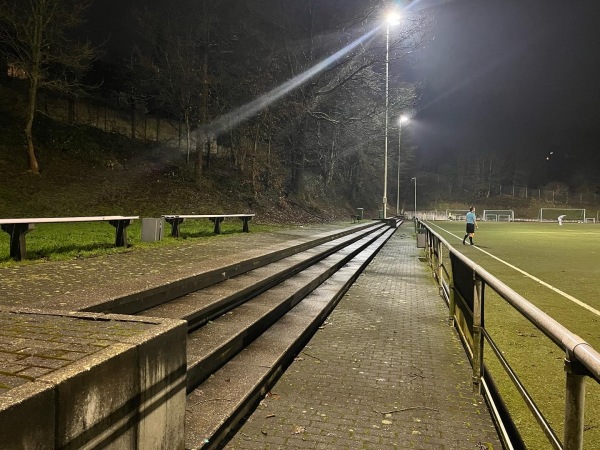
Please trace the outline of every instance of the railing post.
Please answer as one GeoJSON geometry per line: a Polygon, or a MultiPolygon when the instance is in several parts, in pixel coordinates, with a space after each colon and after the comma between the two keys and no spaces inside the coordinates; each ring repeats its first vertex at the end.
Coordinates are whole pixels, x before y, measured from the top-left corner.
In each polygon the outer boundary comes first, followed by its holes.
{"type": "Polygon", "coordinates": [[[443,252],[443,245],[440,239],[437,242],[437,252],[438,256],[437,263],[438,279],[438,283],[441,291],[443,288],[443,252]]]}
{"type": "Polygon", "coordinates": [[[433,235],[429,232],[428,228],[426,231],[426,239],[428,243],[427,248],[428,246],[429,257],[431,264],[432,270],[434,267],[434,243],[435,241],[433,235]]]}
{"type": "Polygon", "coordinates": [[[473,390],[477,393],[481,394],[481,380],[483,373],[483,335],[482,331],[483,317],[482,280],[478,277],[476,273],[473,273],[473,350],[473,390]]]}
{"type": "MultiPolygon", "coordinates": [[[[432,263],[431,260],[430,243],[428,238],[428,234],[429,230],[425,228],[425,241],[424,254],[428,265],[431,266],[432,263]]],[[[422,225],[419,225],[419,228],[417,229],[417,233],[419,230],[423,230],[422,225]]]]}
{"type": "Polygon", "coordinates": [[[454,326],[455,308],[455,293],[454,282],[450,279],[449,286],[449,310],[448,325],[452,327],[454,326]]]}
{"type": "Polygon", "coordinates": [[[583,450],[583,444],[584,419],[585,399],[585,371],[576,360],[574,356],[567,350],[565,361],[566,383],[565,415],[564,426],[564,441],[563,448],[566,450],[583,450]]]}

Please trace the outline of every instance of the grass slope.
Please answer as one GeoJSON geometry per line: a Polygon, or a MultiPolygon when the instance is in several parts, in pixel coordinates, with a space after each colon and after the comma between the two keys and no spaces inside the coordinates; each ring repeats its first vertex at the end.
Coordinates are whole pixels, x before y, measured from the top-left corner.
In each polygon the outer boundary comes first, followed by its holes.
{"type": "Polygon", "coordinates": [[[330,193],[309,192],[301,199],[289,198],[280,191],[263,188],[258,195],[254,195],[245,175],[224,158],[215,158],[199,184],[194,183],[191,175],[193,162],[186,165],[184,155],[177,149],[169,148],[84,126],[59,123],[38,112],[34,128],[35,145],[41,172],[38,176],[28,173],[26,150],[22,129],[24,125],[22,96],[16,89],[0,88],[0,217],[92,215],[119,214],[152,216],[170,213],[207,213],[252,211],[259,214],[258,221],[289,223],[321,222],[339,217],[348,217],[351,209],[344,199],[336,198],[330,193]]]}
{"type": "MultiPolygon", "coordinates": [[[[38,113],[34,127],[36,150],[41,172],[38,176],[29,172],[23,130],[24,121],[22,97],[17,90],[0,87],[0,218],[120,215],[137,215],[141,217],[157,217],[168,214],[256,213],[250,227],[253,232],[283,225],[290,226],[341,220],[348,221],[353,210],[346,200],[310,187],[302,198],[289,196],[281,190],[262,188],[261,192],[255,195],[245,173],[235,168],[227,158],[213,158],[210,170],[205,170],[201,182],[195,183],[192,176],[193,163],[187,164],[183,155],[179,150],[102,131],[92,127],[60,123],[38,113]]],[[[28,256],[33,260],[65,259],[124,251],[113,247],[115,230],[106,223],[82,224],[39,225],[27,237],[28,256]]],[[[212,237],[211,223],[197,221],[186,223],[183,237],[212,237]]],[[[8,234],[0,231],[0,265],[12,264],[8,256],[8,234]]],[[[127,229],[131,243],[139,247],[140,224],[135,222],[127,229]]],[[[239,231],[240,221],[224,221],[223,235],[239,231]]],[[[166,238],[162,245],[176,245],[176,241],[166,238]]]]}

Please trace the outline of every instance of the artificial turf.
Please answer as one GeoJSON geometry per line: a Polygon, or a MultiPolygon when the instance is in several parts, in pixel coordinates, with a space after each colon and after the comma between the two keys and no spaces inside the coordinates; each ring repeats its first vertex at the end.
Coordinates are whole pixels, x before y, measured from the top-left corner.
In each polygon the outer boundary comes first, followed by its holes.
{"type": "MultiPolygon", "coordinates": [[[[578,335],[600,352],[600,280],[598,276],[600,245],[600,224],[567,223],[561,226],[557,223],[521,222],[480,222],[474,238],[475,246],[462,245],[465,222],[439,221],[426,223],[450,244],[572,332],[578,335]]],[[[565,378],[564,365],[565,351],[557,346],[490,289],[485,287],[485,327],[504,355],[544,415],[548,419],[559,439],[562,440],[565,405],[565,378]]],[[[484,353],[486,366],[494,377],[528,448],[551,448],[496,358],[488,348],[484,353]]],[[[600,385],[588,378],[584,435],[585,448],[592,448],[600,442],[600,385]]]]}

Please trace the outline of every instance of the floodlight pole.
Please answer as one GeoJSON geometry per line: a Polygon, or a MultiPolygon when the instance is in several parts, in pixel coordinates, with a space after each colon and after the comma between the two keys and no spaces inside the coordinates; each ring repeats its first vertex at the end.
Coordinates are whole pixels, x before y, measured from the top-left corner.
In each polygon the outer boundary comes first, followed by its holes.
{"type": "Polygon", "coordinates": [[[412,180],[413,182],[414,180],[414,216],[416,219],[417,207],[417,177],[413,177],[412,180]]]}
{"type": "Polygon", "coordinates": [[[398,217],[400,213],[399,208],[400,204],[399,200],[400,190],[400,177],[401,147],[401,141],[402,125],[402,121],[401,119],[399,123],[398,140],[398,154],[397,177],[397,193],[396,198],[397,202],[396,203],[396,214],[398,217]]]}
{"type": "Polygon", "coordinates": [[[382,213],[382,218],[387,219],[387,179],[388,165],[387,161],[388,157],[388,118],[389,96],[389,42],[390,24],[388,20],[386,24],[386,53],[385,66],[386,70],[385,83],[385,121],[384,144],[384,179],[383,190],[382,213]]]}

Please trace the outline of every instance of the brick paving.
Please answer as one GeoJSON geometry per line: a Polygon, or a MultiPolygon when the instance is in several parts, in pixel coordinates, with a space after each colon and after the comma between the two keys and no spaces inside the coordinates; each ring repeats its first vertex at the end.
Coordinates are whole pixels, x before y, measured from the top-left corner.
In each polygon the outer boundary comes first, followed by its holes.
{"type": "Polygon", "coordinates": [[[338,230],[344,226],[338,223],[306,227],[287,228],[273,233],[242,233],[232,236],[217,236],[207,239],[190,240],[177,246],[158,247],[100,257],[54,262],[16,264],[0,269],[0,396],[14,388],[65,367],[80,359],[93,354],[130,336],[148,330],[152,325],[122,320],[84,320],[82,314],[71,317],[60,312],[79,311],[109,298],[117,297],[194,275],[210,268],[229,264],[312,239],[316,235],[338,230]]]}
{"type": "MultiPolygon", "coordinates": [[[[427,268],[418,258],[419,253],[409,226],[399,229],[348,292],[322,328],[279,381],[270,394],[229,444],[227,449],[382,449],[405,448],[430,449],[502,449],[483,399],[472,393],[468,360],[453,330],[446,325],[447,309],[438,295],[427,268]]],[[[20,308],[73,311],[105,298],[179,279],[219,265],[245,259],[336,228],[338,224],[291,229],[276,233],[252,233],[207,240],[191,241],[177,247],[164,247],[83,260],[12,266],[0,270],[0,312],[20,308]]],[[[67,348],[52,349],[41,346],[29,358],[44,355],[58,363],[79,357],[80,349],[90,345],[88,337],[74,334],[67,348]]],[[[21,370],[31,370],[23,378],[39,376],[37,370],[55,370],[40,364],[22,368],[7,356],[0,359],[0,383],[10,388],[11,375],[21,370]]],[[[0,343],[0,354],[6,356],[12,337],[6,335],[0,343]]]]}
{"type": "MultiPolygon", "coordinates": [[[[0,309],[11,308],[34,308],[72,311],[96,304],[102,298],[114,298],[138,290],[147,289],[179,279],[195,275],[205,269],[235,262],[273,251],[298,240],[307,241],[316,235],[343,228],[344,224],[336,223],[301,227],[288,228],[272,233],[248,233],[199,239],[191,239],[174,246],[154,247],[100,257],[80,259],[68,261],[21,264],[0,268],[0,309]]],[[[0,250],[8,252],[8,247],[0,250]]]]}
{"type": "Polygon", "coordinates": [[[226,450],[323,449],[389,449],[404,448],[427,449],[502,449],[500,442],[483,398],[472,392],[470,367],[464,351],[453,329],[447,326],[447,309],[431,279],[429,269],[418,259],[419,253],[409,227],[401,227],[378,254],[348,292],[322,327],[227,446],[226,450]]]}
{"type": "Polygon", "coordinates": [[[82,317],[68,317],[53,315],[0,311],[0,396],[14,388],[65,367],[78,360],[95,353],[114,344],[122,342],[124,338],[149,330],[153,325],[143,323],[112,320],[102,320],[98,317],[93,320],[87,320],[82,317]]]}

